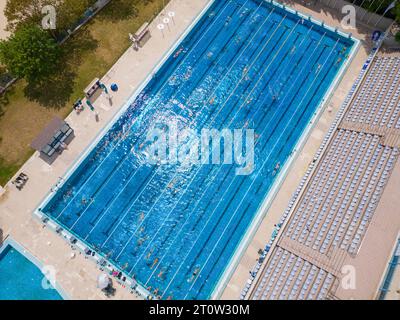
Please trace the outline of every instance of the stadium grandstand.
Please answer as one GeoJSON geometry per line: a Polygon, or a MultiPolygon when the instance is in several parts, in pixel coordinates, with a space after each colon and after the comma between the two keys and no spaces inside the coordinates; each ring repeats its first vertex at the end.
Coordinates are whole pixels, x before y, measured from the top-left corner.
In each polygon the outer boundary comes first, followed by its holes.
{"type": "Polygon", "coordinates": [[[379,52],[372,60],[369,67],[337,122],[325,139],[326,145],[320,148],[321,154],[315,158],[307,174],[278,225],[280,230],[274,241],[262,255],[252,283],[242,295],[242,299],[260,300],[275,299],[372,299],[380,297],[383,279],[397,242],[400,228],[400,161],[398,161],[400,150],[400,53],[379,52]]]}

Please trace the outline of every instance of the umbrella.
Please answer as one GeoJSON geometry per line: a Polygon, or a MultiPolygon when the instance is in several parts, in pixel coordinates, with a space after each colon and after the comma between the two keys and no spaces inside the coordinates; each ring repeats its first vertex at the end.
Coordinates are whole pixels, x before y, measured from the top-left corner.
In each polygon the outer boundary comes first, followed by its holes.
{"type": "Polygon", "coordinates": [[[175,18],[175,12],[174,11],[170,11],[169,13],[168,11],[168,15],[172,20],[175,25],[174,16],[175,18]]]}
{"type": "Polygon", "coordinates": [[[163,22],[166,26],[167,24],[167,26],[170,31],[169,25],[170,19],[166,17],[166,18],[163,19],[163,22]]]}
{"type": "Polygon", "coordinates": [[[103,273],[98,276],[97,283],[98,288],[102,290],[108,287],[110,283],[110,279],[108,275],[105,273],[103,273]]]}
{"type": "Polygon", "coordinates": [[[165,25],[163,24],[158,24],[157,27],[161,32],[163,37],[164,37],[163,29],[164,30],[165,29],[165,25]]]}

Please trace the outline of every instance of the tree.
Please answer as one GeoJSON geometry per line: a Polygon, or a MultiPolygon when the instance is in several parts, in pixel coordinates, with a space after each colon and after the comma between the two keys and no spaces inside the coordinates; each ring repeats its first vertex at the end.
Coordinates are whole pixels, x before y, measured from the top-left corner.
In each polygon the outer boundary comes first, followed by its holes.
{"type": "Polygon", "coordinates": [[[61,49],[53,38],[46,32],[36,25],[29,25],[19,29],[7,40],[0,41],[0,62],[6,66],[10,73],[16,76],[25,78],[28,80],[38,80],[50,75],[56,70],[61,53],[61,49]]]}
{"type": "Polygon", "coordinates": [[[56,28],[55,33],[59,34],[68,29],[81,18],[86,9],[96,2],[95,0],[7,0],[6,6],[4,12],[8,22],[7,29],[12,32],[17,30],[20,27],[24,25],[33,24],[41,25],[41,22],[44,16],[42,13],[42,8],[47,5],[53,5],[56,11],[56,28]]]}
{"type": "Polygon", "coordinates": [[[394,9],[393,8],[396,18],[396,20],[399,24],[400,22],[400,3],[399,1],[394,9]]]}
{"type": "Polygon", "coordinates": [[[396,33],[395,37],[396,41],[400,42],[400,31],[396,33]]]}

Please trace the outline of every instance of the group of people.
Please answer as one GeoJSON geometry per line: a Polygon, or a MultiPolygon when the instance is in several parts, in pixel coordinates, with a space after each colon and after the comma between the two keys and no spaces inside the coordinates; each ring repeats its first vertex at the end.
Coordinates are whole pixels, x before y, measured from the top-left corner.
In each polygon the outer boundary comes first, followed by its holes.
{"type": "Polygon", "coordinates": [[[73,105],[73,109],[79,114],[82,111],[84,110],[84,106],[81,99],[77,100],[73,105]]]}
{"type": "MultiPolygon", "coordinates": [[[[85,109],[82,99],[78,99],[73,105],[73,109],[79,114],[81,112],[85,109]]],[[[112,104],[111,97],[105,84],[104,84],[98,80],[95,85],[102,90],[107,96],[110,102],[110,106],[112,104]]],[[[95,112],[96,116],[97,118],[98,116],[97,111],[95,110],[93,105],[89,98],[91,97],[87,96],[86,99],[86,103],[88,107],[89,107],[91,111],[95,112]]],[[[110,87],[113,92],[117,92],[119,88],[117,84],[113,83],[110,87]]]]}

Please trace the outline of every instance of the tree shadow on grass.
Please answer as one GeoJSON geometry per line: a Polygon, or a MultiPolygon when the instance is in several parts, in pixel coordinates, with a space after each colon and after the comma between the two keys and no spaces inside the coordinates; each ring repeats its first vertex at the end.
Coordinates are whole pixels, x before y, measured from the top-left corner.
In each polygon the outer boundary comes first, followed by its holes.
{"type": "Polygon", "coordinates": [[[80,65],[82,61],[82,58],[86,52],[94,52],[98,47],[98,41],[92,36],[90,32],[86,26],[77,32],[77,34],[68,39],[63,46],[63,60],[67,64],[76,67],[80,65]]]}
{"type": "Polygon", "coordinates": [[[27,85],[24,89],[24,94],[29,100],[34,101],[45,107],[58,109],[64,107],[68,102],[74,92],[74,84],[77,76],[76,71],[82,62],[82,59],[85,53],[90,52],[94,52],[98,45],[97,42],[90,34],[87,30],[83,30],[78,35],[69,39],[63,47],[63,51],[62,56],[54,74],[43,80],[35,80],[29,81],[27,85]]]}
{"type": "Polygon", "coordinates": [[[136,17],[138,16],[138,12],[137,5],[140,1],[147,3],[151,2],[151,0],[114,0],[103,9],[100,13],[98,17],[99,19],[108,20],[114,22],[136,17]]]}
{"type": "Polygon", "coordinates": [[[74,82],[76,75],[74,72],[65,67],[56,74],[44,80],[30,81],[24,89],[24,94],[29,100],[34,101],[45,107],[57,108],[62,108],[69,100],[73,92],[74,82]]]}

